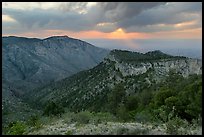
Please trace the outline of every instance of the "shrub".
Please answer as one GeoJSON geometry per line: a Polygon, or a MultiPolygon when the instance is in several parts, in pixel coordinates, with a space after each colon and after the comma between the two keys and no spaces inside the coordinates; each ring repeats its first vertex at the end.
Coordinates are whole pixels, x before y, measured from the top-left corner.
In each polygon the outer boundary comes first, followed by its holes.
{"type": "Polygon", "coordinates": [[[155,96],[154,100],[155,104],[155,106],[159,107],[160,106],[164,105],[165,103],[165,99],[167,99],[167,98],[172,96],[172,91],[171,91],[168,89],[162,89],[160,90],[159,90],[155,96]]]}
{"type": "Polygon", "coordinates": [[[39,116],[37,115],[32,115],[28,120],[27,124],[34,127],[38,129],[42,126],[40,120],[39,116]]]}
{"type": "Polygon", "coordinates": [[[107,121],[105,122],[110,121],[108,122],[113,121],[117,121],[117,118],[112,114],[108,112],[98,112],[94,114],[94,119],[100,119],[102,121],[107,121]]]}
{"type": "Polygon", "coordinates": [[[108,95],[108,101],[110,112],[113,112],[111,113],[116,114],[117,108],[119,104],[120,103],[121,103],[124,98],[126,94],[124,88],[124,84],[122,83],[118,83],[120,84],[116,85],[112,91],[112,93],[111,91],[108,95]]]}
{"type": "Polygon", "coordinates": [[[147,122],[151,121],[151,116],[152,118],[151,114],[147,113],[149,112],[143,111],[142,112],[136,113],[135,118],[136,122],[141,122],[139,123],[143,122],[147,122]]]}
{"type": "Polygon", "coordinates": [[[153,119],[158,122],[167,122],[168,120],[168,113],[166,111],[166,106],[162,105],[164,106],[162,106],[157,109],[153,110],[153,113],[152,111],[154,118],[153,119]]]}
{"type": "Polygon", "coordinates": [[[138,105],[138,97],[136,96],[129,96],[128,98],[127,96],[127,100],[125,104],[125,105],[128,111],[134,110],[137,109],[138,105]]]}
{"type": "Polygon", "coordinates": [[[68,123],[73,123],[71,122],[75,121],[75,115],[77,115],[73,112],[66,112],[66,113],[62,115],[63,120],[68,123]]]}
{"type": "Polygon", "coordinates": [[[187,127],[188,123],[187,121],[183,120],[178,117],[177,117],[173,118],[173,119],[168,121],[166,124],[167,129],[167,133],[171,134],[172,135],[176,135],[181,134],[179,132],[179,128],[182,127],[187,127]]]}
{"type": "Polygon", "coordinates": [[[73,134],[71,130],[66,130],[68,131],[64,134],[67,135],[72,135],[73,134]]]}
{"type": "Polygon", "coordinates": [[[117,109],[117,115],[119,119],[125,122],[129,120],[130,119],[129,114],[128,114],[124,104],[121,103],[120,105],[119,103],[119,107],[117,109]]]}
{"type": "Polygon", "coordinates": [[[64,108],[57,104],[51,101],[49,102],[48,102],[44,110],[43,115],[51,116],[52,115],[60,115],[65,112],[64,109],[64,108]]]}
{"type": "Polygon", "coordinates": [[[8,132],[9,135],[23,135],[26,131],[26,129],[27,125],[26,127],[25,123],[18,121],[16,122],[11,124],[9,129],[8,132]]]}
{"type": "Polygon", "coordinates": [[[77,122],[81,124],[88,124],[92,117],[93,116],[90,112],[86,111],[81,111],[83,112],[79,112],[75,117],[76,122],[77,122]]]}

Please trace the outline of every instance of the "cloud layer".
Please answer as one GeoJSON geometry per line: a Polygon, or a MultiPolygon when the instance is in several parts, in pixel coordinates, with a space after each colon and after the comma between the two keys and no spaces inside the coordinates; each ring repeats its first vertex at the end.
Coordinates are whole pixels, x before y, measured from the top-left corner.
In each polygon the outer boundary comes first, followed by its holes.
{"type": "Polygon", "coordinates": [[[7,2],[2,4],[2,16],[3,34],[12,34],[29,32],[33,31],[50,30],[64,30],[76,32],[83,31],[94,31],[92,30],[108,33],[116,31],[118,28],[122,28],[126,33],[133,32],[146,32],[150,33],[154,32],[182,30],[195,29],[202,28],[202,2],[177,2],[173,3],[155,2],[120,2],[116,3],[111,2],[103,3],[105,2],[93,3],[84,2],[66,3],[46,3],[48,2],[40,3],[11,3],[7,2]]]}

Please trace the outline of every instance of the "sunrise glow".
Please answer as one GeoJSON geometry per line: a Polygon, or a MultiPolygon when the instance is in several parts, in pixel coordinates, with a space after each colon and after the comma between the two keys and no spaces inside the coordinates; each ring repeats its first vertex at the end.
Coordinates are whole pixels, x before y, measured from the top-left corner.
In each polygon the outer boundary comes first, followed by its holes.
{"type": "MultiPolygon", "coordinates": [[[[125,39],[123,40],[132,39],[202,39],[202,16],[200,3],[166,3],[156,4],[149,8],[147,3],[143,5],[144,11],[140,12],[137,8],[129,10],[128,3],[119,3],[115,8],[107,5],[103,5],[103,3],[92,2],[84,3],[71,3],[63,2],[55,3],[49,2],[37,3],[33,2],[29,3],[23,2],[17,3],[3,2],[2,17],[2,36],[16,35],[19,36],[45,38],[54,35],[67,35],[71,37],[90,39],[125,39]],[[127,10],[121,11],[117,9],[122,7],[127,10]],[[146,16],[150,13],[150,17],[146,16]],[[184,6],[188,6],[185,9],[184,6]],[[112,8],[114,9],[107,9],[112,8]]],[[[133,3],[136,7],[138,6],[137,2],[133,3]]]]}

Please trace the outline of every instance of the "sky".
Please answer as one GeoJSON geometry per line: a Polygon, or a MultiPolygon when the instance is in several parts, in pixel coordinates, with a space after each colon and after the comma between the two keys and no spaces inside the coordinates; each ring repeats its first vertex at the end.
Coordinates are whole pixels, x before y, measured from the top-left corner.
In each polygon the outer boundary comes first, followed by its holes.
{"type": "Polygon", "coordinates": [[[2,36],[17,36],[41,38],[46,38],[55,35],[66,35],[75,38],[84,40],[97,46],[111,49],[116,48],[136,50],[155,47],[155,48],[172,48],[191,49],[195,48],[197,50],[202,48],[202,2],[2,2],[2,36]],[[160,45],[167,45],[163,47],[160,45]]]}

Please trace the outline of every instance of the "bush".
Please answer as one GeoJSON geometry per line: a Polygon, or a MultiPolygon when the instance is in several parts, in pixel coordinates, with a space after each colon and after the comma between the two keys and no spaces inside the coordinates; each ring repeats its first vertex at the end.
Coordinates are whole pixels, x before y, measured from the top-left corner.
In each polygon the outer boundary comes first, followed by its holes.
{"type": "Polygon", "coordinates": [[[67,123],[71,123],[74,122],[75,118],[74,118],[76,114],[73,112],[67,112],[62,115],[62,119],[67,123]]]}
{"type": "Polygon", "coordinates": [[[8,129],[8,133],[6,134],[13,135],[23,135],[26,131],[26,129],[27,125],[26,127],[25,123],[18,121],[9,125],[11,127],[8,129]]]}
{"type": "Polygon", "coordinates": [[[130,119],[129,112],[128,114],[124,104],[120,103],[122,104],[119,104],[119,107],[117,109],[117,115],[119,119],[125,122],[129,120],[130,119]]]}
{"type": "Polygon", "coordinates": [[[91,120],[93,115],[91,115],[93,114],[87,111],[81,111],[83,112],[79,112],[75,117],[75,121],[81,124],[88,124],[90,120],[91,120]]]}
{"type": "Polygon", "coordinates": [[[93,117],[94,121],[96,119],[97,122],[97,119],[100,119],[102,123],[102,120],[104,122],[117,121],[117,119],[113,114],[106,112],[96,112],[98,113],[94,113],[94,119],[93,117]]]}
{"type": "Polygon", "coordinates": [[[64,109],[64,108],[57,104],[51,101],[49,102],[48,102],[44,110],[43,115],[45,115],[49,116],[53,115],[57,116],[55,115],[60,115],[65,112],[64,109]]]}
{"type": "Polygon", "coordinates": [[[73,134],[71,130],[66,130],[68,131],[64,134],[67,135],[72,135],[73,134]]]}
{"type": "Polygon", "coordinates": [[[173,118],[173,119],[168,121],[166,124],[167,129],[167,133],[172,134],[170,135],[175,135],[182,134],[179,132],[179,128],[182,127],[187,127],[188,123],[187,121],[183,120],[178,117],[177,117],[173,118]]]}
{"type": "Polygon", "coordinates": [[[155,96],[154,100],[156,108],[157,107],[159,107],[165,104],[165,99],[167,99],[167,98],[172,96],[172,91],[168,89],[163,89],[159,90],[155,96]]]}
{"type": "Polygon", "coordinates": [[[40,117],[38,115],[34,115],[30,117],[27,122],[27,125],[34,127],[37,129],[41,128],[42,126],[41,122],[40,121],[40,117]]]}
{"type": "Polygon", "coordinates": [[[128,111],[131,111],[137,109],[138,105],[138,100],[139,100],[137,96],[131,96],[127,97],[127,102],[126,100],[125,105],[128,111]]]}
{"type": "Polygon", "coordinates": [[[126,94],[124,87],[124,84],[122,83],[118,83],[120,84],[116,85],[112,91],[112,93],[111,91],[108,95],[108,101],[110,113],[111,112],[114,114],[116,114],[117,109],[118,105],[122,102],[126,94]]]}
{"type": "Polygon", "coordinates": [[[164,123],[168,121],[168,113],[166,111],[167,107],[166,109],[166,106],[162,105],[164,106],[162,106],[157,109],[153,110],[153,113],[152,111],[154,118],[153,117],[154,121],[160,122],[164,122],[164,123]]]}
{"type": "Polygon", "coordinates": [[[136,113],[135,118],[136,122],[141,122],[139,123],[143,122],[147,122],[151,121],[151,116],[152,118],[151,114],[147,113],[149,112],[143,111],[142,112],[136,113]]]}

